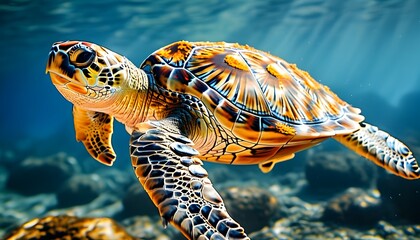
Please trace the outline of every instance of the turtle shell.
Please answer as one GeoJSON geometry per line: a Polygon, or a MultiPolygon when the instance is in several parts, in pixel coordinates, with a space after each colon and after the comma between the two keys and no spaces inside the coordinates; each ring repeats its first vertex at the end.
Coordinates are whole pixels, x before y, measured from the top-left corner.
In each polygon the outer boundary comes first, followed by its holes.
{"type": "Polygon", "coordinates": [[[308,140],[353,132],[361,127],[358,123],[365,119],[359,114],[360,110],[351,106],[339,98],[327,87],[317,82],[306,72],[280,58],[248,46],[230,43],[192,42],[180,41],[159,49],[148,57],[141,66],[143,70],[153,74],[157,84],[163,88],[173,91],[190,94],[201,100],[223,127],[239,138],[253,143],[264,144],[274,144],[289,142],[291,138],[295,140],[308,140]]]}

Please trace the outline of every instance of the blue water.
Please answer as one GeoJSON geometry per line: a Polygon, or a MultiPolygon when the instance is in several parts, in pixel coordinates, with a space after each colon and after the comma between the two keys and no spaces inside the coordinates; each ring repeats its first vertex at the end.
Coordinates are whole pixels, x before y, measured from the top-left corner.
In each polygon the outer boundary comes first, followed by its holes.
{"type": "MultiPolygon", "coordinates": [[[[231,0],[181,1],[137,0],[125,1],[107,0],[93,1],[1,0],[0,6],[0,195],[9,198],[8,191],[1,186],[7,177],[7,172],[27,157],[33,156],[38,157],[49,156],[63,151],[76,158],[79,165],[97,170],[102,167],[89,156],[82,144],[76,142],[73,128],[72,105],[60,95],[45,72],[48,53],[52,44],[57,41],[74,40],[83,40],[96,43],[124,55],[138,65],[151,53],[157,49],[177,40],[238,42],[269,52],[297,65],[311,74],[315,79],[328,86],[344,100],[362,109],[367,121],[388,131],[408,144],[419,160],[420,152],[420,33],[420,0],[271,0],[249,1],[231,0]]],[[[129,137],[121,123],[115,125],[113,142],[118,158],[115,165],[125,168],[131,168],[128,153],[129,137]]],[[[7,220],[17,219],[22,222],[43,214],[34,212],[49,206],[40,204],[35,207],[21,208],[22,197],[15,205],[16,209],[1,215],[0,237],[7,220]],[[27,215],[25,210],[19,213],[20,209],[32,209],[27,215]]],[[[383,199],[415,196],[400,205],[409,206],[419,202],[419,187],[403,181],[400,192],[398,183],[385,190],[383,199]]],[[[288,162],[304,167],[304,161],[297,155],[298,159],[277,165],[266,179],[275,174],[275,170],[287,171],[288,162]]],[[[241,171],[239,175],[255,177],[256,181],[265,182],[254,165],[249,172],[241,171]]],[[[325,149],[338,150],[332,142],[324,144],[325,149]]],[[[221,175],[225,181],[229,181],[232,171],[221,175]]],[[[135,180],[135,175],[127,171],[126,178],[135,180]]],[[[413,215],[417,216],[418,208],[412,207],[413,215]]],[[[387,204],[380,211],[388,212],[387,204]]],[[[392,220],[401,217],[397,213],[392,220]]],[[[11,196],[9,203],[15,202],[11,196]]],[[[118,178],[115,185],[119,188],[118,178]]]]}
{"type": "MultiPolygon", "coordinates": [[[[104,0],[96,1],[50,1],[11,0],[0,3],[0,54],[1,86],[0,90],[1,114],[0,122],[1,146],[6,147],[24,148],[30,144],[34,150],[53,153],[58,149],[65,150],[74,143],[71,106],[54,88],[45,72],[45,66],[49,49],[53,42],[67,40],[84,40],[103,45],[126,56],[137,64],[155,50],[176,40],[240,42],[267,51],[294,63],[311,73],[314,78],[327,85],[343,99],[361,108],[369,121],[391,130],[396,135],[418,129],[416,121],[420,115],[418,106],[414,99],[420,100],[420,0],[364,0],[342,1],[333,0],[259,1],[220,0],[198,1],[191,0],[179,1],[148,1],[144,0],[120,1],[104,0]]],[[[121,126],[117,126],[114,143],[126,152],[128,138],[121,126]]],[[[84,150],[81,145],[76,145],[78,149],[84,150]]]]}

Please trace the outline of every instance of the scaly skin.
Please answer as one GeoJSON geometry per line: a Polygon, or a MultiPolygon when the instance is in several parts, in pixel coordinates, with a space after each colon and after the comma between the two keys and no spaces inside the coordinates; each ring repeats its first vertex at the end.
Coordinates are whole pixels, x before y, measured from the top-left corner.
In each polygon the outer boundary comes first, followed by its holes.
{"type": "Polygon", "coordinates": [[[384,131],[380,130],[376,127],[366,123],[361,123],[361,129],[351,134],[337,136],[336,139],[352,150],[364,157],[370,160],[376,164],[394,173],[407,179],[418,179],[420,175],[420,169],[417,162],[409,148],[404,144],[384,131]]]}
{"type": "MultiPolygon", "coordinates": [[[[209,114],[200,110],[195,101],[161,89],[154,89],[149,84],[149,79],[143,71],[133,67],[132,63],[120,56],[114,57],[115,53],[92,44],[85,44],[95,50],[95,61],[98,66],[101,62],[105,62],[100,71],[96,71],[95,65],[88,68],[89,75],[83,75],[81,69],[71,67],[72,63],[66,60],[65,54],[70,54],[72,47],[77,46],[77,41],[53,45],[47,70],[51,75],[52,81],[63,96],[75,105],[74,115],[77,139],[83,142],[91,156],[107,165],[112,165],[115,157],[111,144],[112,117],[125,124],[132,135],[131,144],[131,157],[134,170],[139,180],[159,210],[165,226],[168,222],[175,226],[189,239],[248,239],[242,227],[231,218],[224,207],[223,200],[213,187],[199,159],[194,157],[200,153],[192,148],[193,142],[186,136],[190,136],[199,144],[204,145],[203,139],[196,139],[207,127],[215,129],[213,120],[209,119],[209,114]],[[112,75],[113,80],[119,78],[125,81],[110,82],[109,77],[104,82],[99,79],[104,75],[102,69],[106,69],[105,74],[115,71],[112,75]],[[195,124],[198,118],[203,123],[200,132],[195,124]],[[120,64],[107,66],[116,59],[120,59],[120,64]],[[95,76],[97,80],[89,79],[95,76]]],[[[208,134],[208,140],[216,141],[215,135],[208,134]]]]}
{"type": "Polygon", "coordinates": [[[105,48],[88,42],[69,41],[54,44],[50,52],[47,68],[53,83],[61,94],[75,106],[73,111],[77,141],[81,140],[92,157],[104,164],[111,166],[116,157],[111,144],[113,118],[123,123],[131,135],[130,152],[134,170],[139,180],[159,210],[165,225],[168,221],[174,225],[189,239],[248,239],[242,227],[231,218],[225,208],[222,199],[212,185],[200,160],[231,164],[259,164],[262,171],[269,172],[277,162],[293,158],[294,153],[315,145],[331,136],[356,152],[395,174],[408,179],[420,179],[420,170],[412,152],[402,143],[388,134],[364,122],[359,109],[351,106],[339,98],[326,87],[317,82],[307,73],[281,59],[250,47],[236,44],[200,42],[192,43],[182,41],[171,44],[150,55],[139,68],[124,57],[105,48]]]}
{"type": "Polygon", "coordinates": [[[140,124],[139,129],[133,132],[130,150],[134,170],[140,181],[158,209],[165,225],[169,222],[175,225],[187,238],[198,239],[248,239],[242,227],[230,217],[226,210],[221,197],[213,187],[211,182],[207,177],[207,171],[202,167],[202,163],[196,156],[200,153],[191,147],[192,143],[180,130],[185,121],[177,116],[173,116],[160,121],[156,121],[140,124]]]}

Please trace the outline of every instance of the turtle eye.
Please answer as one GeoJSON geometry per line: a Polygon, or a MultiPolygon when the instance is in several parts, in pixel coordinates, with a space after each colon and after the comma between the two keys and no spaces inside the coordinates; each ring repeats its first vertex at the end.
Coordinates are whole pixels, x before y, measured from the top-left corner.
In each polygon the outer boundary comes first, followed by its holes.
{"type": "Polygon", "coordinates": [[[92,62],[94,60],[95,54],[93,50],[83,47],[80,46],[72,52],[70,56],[70,61],[77,67],[82,67],[80,68],[88,67],[92,62]]]}

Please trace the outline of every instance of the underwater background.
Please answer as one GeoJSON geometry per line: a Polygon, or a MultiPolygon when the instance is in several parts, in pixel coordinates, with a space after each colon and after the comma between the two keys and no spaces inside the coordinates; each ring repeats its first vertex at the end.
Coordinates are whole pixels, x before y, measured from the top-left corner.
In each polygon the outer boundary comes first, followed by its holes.
{"type": "MultiPolygon", "coordinates": [[[[169,239],[182,238],[173,230],[164,231],[159,222],[157,211],[151,206],[145,211],[147,199],[132,171],[128,153],[129,136],[121,124],[116,124],[112,138],[117,158],[114,169],[104,166],[89,157],[82,144],[75,141],[71,104],[60,95],[45,72],[48,52],[55,41],[82,40],[97,43],[125,56],[138,65],[152,52],[174,41],[222,41],[246,44],[280,57],[309,72],[316,80],[328,86],[340,97],[354,106],[361,108],[367,122],[376,125],[402,140],[420,157],[420,0],[358,0],[348,1],[326,0],[293,0],[241,1],[237,0],[179,1],[149,1],[143,0],[121,1],[108,0],[96,1],[56,1],[2,0],[0,4],[0,64],[1,78],[0,97],[1,107],[0,132],[0,235],[32,218],[64,213],[79,216],[111,217],[144,240],[165,236],[169,239]],[[139,216],[149,216],[150,235],[143,222],[135,218],[139,216]],[[73,195],[65,195],[65,186],[75,191],[73,195]]],[[[270,174],[262,174],[256,166],[224,166],[205,163],[216,189],[220,189],[224,198],[238,206],[236,218],[241,222],[241,212],[252,216],[261,212],[261,225],[254,226],[252,221],[243,225],[254,232],[253,239],[280,239],[290,237],[339,238],[369,236],[394,239],[420,237],[420,186],[419,182],[398,179],[367,161],[344,149],[333,141],[328,141],[317,147],[298,154],[294,160],[278,164],[270,174]],[[343,206],[354,206],[346,212],[343,206]]]]}

